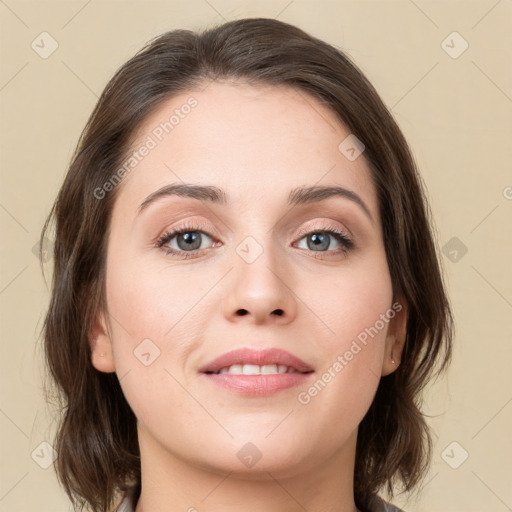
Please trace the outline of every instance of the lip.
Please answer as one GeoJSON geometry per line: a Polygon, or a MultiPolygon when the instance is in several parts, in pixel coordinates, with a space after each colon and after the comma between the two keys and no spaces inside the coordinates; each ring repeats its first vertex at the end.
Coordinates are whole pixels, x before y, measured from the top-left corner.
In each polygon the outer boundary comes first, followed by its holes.
{"type": "Polygon", "coordinates": [[[263,375],[241,375],[219,374],[199,374],[210,382],[230,391],[244,396],[261,397],[272,395],[280,391],[302,385],[306,385],[311,378],[314,372],[309,373],[290,373],[263,375]]]}
{"type": "Polygon", "coordinates": [[[226,353],[216,358],[199,369],[199,373],[211,373],[220,371],[222,368],[231,366],[237,364],[270,365],[274,364],[279,365],[285,365],[292,368],[301,373],[306,373],[313,372],[313,369],[301,359],[284,350],[276,348],[270,348],[257,350],[249,348],[241,348],[226,353]]]}
{"type": "Polygon", "coordinates": [[[274,394],[282,390],[305,384],[314,373],[313,369],[301,359],[286,351],[277,348],[258,350],[247,348],[241,348],[222,355],[199,369],[200,374],[211,382],[233,392],[247,396],[266,396],[274,394]],[[236,375],[211,373],[235,364],[252,364],[261,366],[270,364],[285,365],[301,373],[290,373],[255,375],[236,375]]]}

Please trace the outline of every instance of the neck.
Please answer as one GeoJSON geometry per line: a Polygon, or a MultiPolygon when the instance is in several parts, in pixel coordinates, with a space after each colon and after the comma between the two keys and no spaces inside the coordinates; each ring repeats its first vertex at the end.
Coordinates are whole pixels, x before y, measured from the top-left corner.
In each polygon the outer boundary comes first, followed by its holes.
{"type": "Polygon", "coordinates": [[[331,455],[319,465],[310,464],[308,460],[278,467],[261,464],[264,458],[249,471],[242,472],[237,465],[225,468],[203,467],[185,460],[166,450],[145,432],[139,429],[142,480],[141,493],[135,512],[211,512],[221,510],[225,512],[239,512],[241,508],[246,512],[357,512],[353,494],[353,479],[357,430],[339,452],[331,455]]]}

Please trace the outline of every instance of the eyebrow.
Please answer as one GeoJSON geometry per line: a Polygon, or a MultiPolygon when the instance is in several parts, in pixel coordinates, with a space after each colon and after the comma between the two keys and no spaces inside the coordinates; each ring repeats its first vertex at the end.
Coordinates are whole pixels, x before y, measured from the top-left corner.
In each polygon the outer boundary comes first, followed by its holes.
{"type": "MultiPolygon", "coordinates": [[[[228,197],[224,191],[218,187],[207,185],[184,184],[171,184],[164,186],[152,193],[142,202],[137,211],[138,216],[153,203],[164,197],[175,196],[181,196],[223,205],[229,204],[228,197]]],[[[311,186],[309,187],[299,187],[290,191],[288,199],[288,205],[293,206],[307,204],[321,201],[333,197],[341,197],[349,200],[357,204],[365,213],[373,224],[374,220],[369,209],[361,197],[351,190],[338,186],[311,186]]]]}
{"type": "Polygon", "coordinates": [[[164,186],[151,194],[141,203],[138,209],[138,215],[149,206],[149,205],[163,197],[172,196],[180,196],[209,201],[213,203],[224,204],[228,204],[227,196],[223,190],[214,186],[187,184],[172,184],[164,186]]]}

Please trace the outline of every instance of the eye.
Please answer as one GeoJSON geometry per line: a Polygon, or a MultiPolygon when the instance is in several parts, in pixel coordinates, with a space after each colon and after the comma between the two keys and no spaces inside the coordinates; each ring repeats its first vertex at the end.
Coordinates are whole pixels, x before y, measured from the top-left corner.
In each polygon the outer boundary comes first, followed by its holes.
{"type": "MultiPolygon", "coordinates": [[[[161,248],[168,254],[176,255],[185,259],[196,257],[198,252],[205,249],[220,244],[217,242],[213,242],[213,237],[209,235],[199,225],[185,225],[165,232],[156,243],[157,247],[161,248]]],[[[335,226],[328,226],[322,229],[312,230],[303,230],[298,233],[300,237],[299,242],[306,238],[306,247],[301,247],[297,245],[298,248],[305,249],[317,253],[328,253],[330,256],[347,253],[354,247],[354,243],[348,235],[335,226]],[[339,246],[333,248],[332,245],[339,246]]],[[[323,258],[324,256],[317,255],[316,258],[323,258]]]]}
{"type": "Polygon", "coordinates": [[[182,226],[182,227],[165,232],[156,243],[156,246],[162,248],[168,254],[178,254],[185,258],[189,258],[196,254],[197,251],[204,249],[207,247],[212,247],[212,237],[203,231],[197,226],[182,226]],[[210,240],[211,242],[205,246],[203,243],[205,238],[210,240]]]}
{"type": "Polygon", "coordinates": [[[315,252],[328,252],[336,254],[345,253],[351,250],[354,246],[354,244],[350,237],[333,225],[326,228],[312,231],[302,231],[298,234],[303,236],[300,240],[306,239],[306,247],[301,247],[298,245],[299,248],[306,249],[315,252]],[[333,243],[339,247],[332,248],[333,243]]]}

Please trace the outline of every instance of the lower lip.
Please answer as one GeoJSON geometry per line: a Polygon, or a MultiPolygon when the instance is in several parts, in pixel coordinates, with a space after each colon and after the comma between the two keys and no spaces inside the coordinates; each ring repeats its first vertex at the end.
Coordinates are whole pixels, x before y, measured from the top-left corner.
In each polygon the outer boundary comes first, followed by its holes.
{"type": "Polygon", "coordinates": [[[309,373],[288,373],[265,375],[242,375],[220,374],[213,374],[201,373],[213,383],[231,391],[244,395],[261,396],[267,396],[289,388],[303,385],[310,379],[314,372],[309,373]]]}

